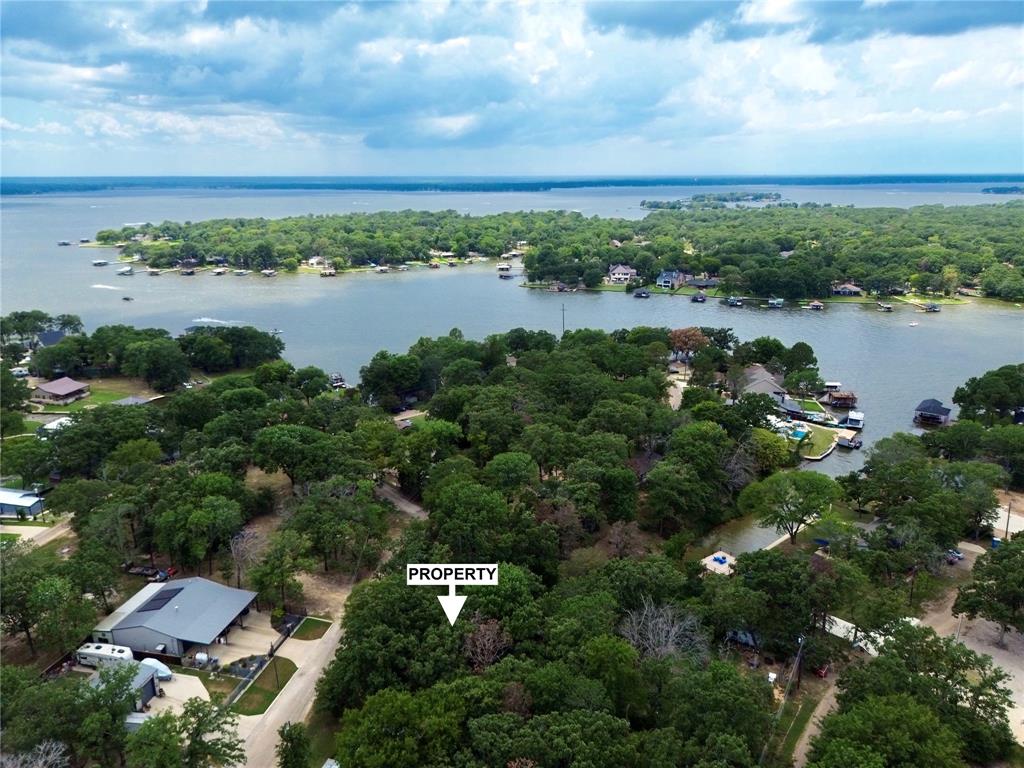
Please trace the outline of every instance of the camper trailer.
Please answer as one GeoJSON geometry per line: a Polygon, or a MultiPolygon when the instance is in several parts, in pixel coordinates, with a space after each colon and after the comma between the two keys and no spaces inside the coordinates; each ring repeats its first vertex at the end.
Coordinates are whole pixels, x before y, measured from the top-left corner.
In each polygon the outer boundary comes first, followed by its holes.
{"type": "Polygon", "coordinates": [[[76,655],[78,663],[83,666],[99,668],[100,666],[119,663],[128,660],[134,660],[133,651],[128,647],[97,643],[90,643],[79,648],[76,655]]]}

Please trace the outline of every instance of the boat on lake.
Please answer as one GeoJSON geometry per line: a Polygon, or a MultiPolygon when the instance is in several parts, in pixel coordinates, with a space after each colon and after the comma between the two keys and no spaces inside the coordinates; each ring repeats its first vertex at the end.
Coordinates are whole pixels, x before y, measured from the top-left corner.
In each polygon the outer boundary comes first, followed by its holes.
{"type": "Polygon", "coordinates": [[[278,336],[282,334],[281,330],[277,328],[272,328],[269,332],[271,335],[278,336]]]}
{"type": "Polygon", "coordinates": [[[59,247],[60,246],[71,246],[71,242],[66,240],[62,240],[58,242],[59,247]]]}
{"type": "Polygon", "coordinates": [[[92,242],[89,238],[82,238],[79,240],[79,244],[88,244],[92,242]]]}
{"type": "Polygon", "coordinates": [[[705,303],[707,299],[706,294],[702,291],[698,293],[691,296],[691,303],[705,303]]]}
{"type": "Polygon", "coordinates": [[[109,265],[109,261],[102,259],[92,260],[92,266],[97,267],[101,267],[109,265]]]}
{"type": "Polygon", "coordinates": [[[453,268],[457,266],[457,263],[454,261],[448,261],[447,264],[448,267],[452,267],[453,268]]]}
{"type": "Polygon", "coordinates": [[[320,271],[320,277],[335,277],[337,273],[334,267],[326,267],[320,271]]]}
{"type": "Polygon", "coordinates": [[[497,265],[497,272],[507,272],[511,271],[512,265],[506,262],[502,262],[497,265]]]}
{"type": "Polygon", "coordinates": [[[864,429],[865,419],[865,413],[851,410],[848,414],[839,420],[838,426],[842,428],[857,431],[864,429]]]}
{"type": "Polygon", "coordinates": [[[130,276],[134,274],[134,269],[131,265],[120,268],[122,269],[117,270],[116,274],[120,276],[130,276]]]}
{"type": "Polygon", "coordinates": [[[877,302],[877,310],[883,312],[893,312],[893,305],[891,304],[881,302],[877,302]]]}
{"type": "Polygon", "coordinates": [[[930,313],[936,313],[941,311],[941,307],[935,303],[928,303],[923,306],[923,311],[930,313]]]}
{"type": "Polygon", "coordinates": [[[182,267],[179,271],[181,275],[186,276],[191,276],[195,274],[195,268],[191,267],[182,267]]]}
{"type": "Polygon", "coordinates": [[[133,297],[127,296],[123,296],[121,301],[130,302],[134,301],[133,297]]]}
{"type": "Polygon", "coordinates": [[[436,262],[430,262],[427,266],[431,269],[440,269],[440,264],[436,262]]]}
{"type": "Polygon", "coordinates": [[[497,276],[503,280],[509,280],[513,279],[514,275],[507,273],[501,273],[497,276]]]}
{"type": "Polygon", "coordinates": [[[245,276],[250,274],[250,270],[244,269],[237,269],[232,273],[237,276],[245,276]]]}
{"type": "Polygon", "coordinates": [[[863,445],[863,441],[857,436],[855,432],[849,429],[843,429],[837,432],[837,447],[853,450],[860,449],[863,445]]]}
{"type": "Polygon", "coordinates": [[[264,269],[259,273],[263,276],[268,278],[276,276],[277,274],[276,270],[270,269],[264,269]]]}
{"type": "Polygon", "coordinates": [[[780,298],[769,298],[767,304],[768,308],[782,308],[784,304],[784,299],[780,298]]]}
{"type": "Polygon", "coordinates": [[[212,270],[211,274],[218,276],[226,274],[228,270],[225,268],[219,267],[212,270]]]}
{"type": "Polygon", "coordinates": [[[651,296],[651,292],[645,289],[642,289],[634,291],[633,296],[634,298],[643,299],[649,299],[651,296]]]}
{"type": "Polygon", "coordinates": [[[329,374],[329,380],[330,384],[333,389],[347,389],[347,384],[342,374],[337,372],[333,372],[329,374]]]}
{"type": "Polygon", "coordinates": [[[374,268],[375,273],[381,273],[381,274],[390,272],[390,268],[386,265],[379,265],[374,268]]]}
{"type": "Polygon", "coordinates": [[[156,268],[149,267],[146,271],[149,276],[158,276],[161,274],[161,270],[156,268]]]}
{"type": "Polygon", "coordinates": [[[726,299],[727,306],[732,307],[742,307],[743,303],[742,297],[731,296],[726,299]]]}
{"type": "Polygon", "coordinates": [[[824,309],[825,305],[821,302],[816,300],[811,302],[807,305],[807,309],[814,311],[820,311],[824,309]]]}

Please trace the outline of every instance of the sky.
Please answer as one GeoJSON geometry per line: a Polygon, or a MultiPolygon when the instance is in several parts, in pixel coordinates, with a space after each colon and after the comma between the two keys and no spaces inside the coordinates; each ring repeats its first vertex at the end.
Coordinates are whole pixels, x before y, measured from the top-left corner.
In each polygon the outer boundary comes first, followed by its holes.
{"type": "Polygon", "coordinates": [[[0,6],[0,172],[5,175],[485,175],[991,173],[1024,171],[1024,1],[749,0],[709,2],[210,2],[45,2],[4,0],[0,6]]]}

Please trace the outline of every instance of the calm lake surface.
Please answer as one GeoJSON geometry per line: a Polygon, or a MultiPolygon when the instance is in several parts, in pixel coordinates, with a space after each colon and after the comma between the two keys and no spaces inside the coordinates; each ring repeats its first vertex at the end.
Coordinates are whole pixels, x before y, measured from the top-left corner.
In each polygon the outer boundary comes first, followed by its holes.
{"type": "MultiPolygon", "coordinates": [[[[353,274],[325,280],[313,275],[283,275],[272,279],[206,274],[117,277],[114,266],[92,267],[93,258],[115,258],[115,251],[57,246],[57,241],[93,237],[98,230],[132,222],[412,209],[453,209],[474,214],[533,209],[576,209],[587,215],[643,217],[640,199],[674,199],[731,187],[577,189],[514,193],[414,193],[339,191],[174,190],[3,198],[0,239],[0,302],[3,312],[31,308],[80,314],[89,329],[112,323],[163,327],[174,333],[200,323],[241,323],[281,329],[288,359],[297,365],[314,364],[356,380],[359,369],[379,348],[402,352],[419,337],[440,335],[457,326],[471,339],[519,326],[561,333],[563,304],[566,328],[594,327],[609,330],[637,325],[731,327],[741,339],[771,334],[790,344],[803,339],[815,348],[824,377],[856,391],[867,419],[865,444],[896,431],[912,429],[912,408],[930,396],[951,404],[953,390],[966,379],[1003,364],[1024,360],[1024,314],[1016,307],[986,302],[946,308],[939,314],[923,314],[899,305],[892,314],[878,313],[872,305],[831,305],[823,312],[725,307],[713,301],[697,306],[684,297],[655,296],[644,302],[619,293],[552,293],[519,287],[518,282],[497,280],[493,263],[391,274],[353,274]]],[[[1011,197],[980,194],[981,184],[911,184],[822,187],[741,187],[780,191],[787,200],[866,206],[908,206],[924,204],[991,204],[1011,197]]],[[[862,452],[838,452],[816,467],[834,476],[861,465],[862,452]]]]}

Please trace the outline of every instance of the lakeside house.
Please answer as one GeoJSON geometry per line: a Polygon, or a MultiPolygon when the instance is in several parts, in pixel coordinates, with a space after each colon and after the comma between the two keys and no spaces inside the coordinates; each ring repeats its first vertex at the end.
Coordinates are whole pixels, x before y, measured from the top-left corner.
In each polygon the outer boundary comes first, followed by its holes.
{"type": "Polygon", "coordinates": [[[720,279],[716,277],[701,276],[688,279],[685,282],[687,286],[704,290],[717,288],[720,282],[720,279]]]}
{"type": "Polygon", "coordinates": [[[134,652],[153,653],[180,658],[195,650],[202,650],[219,642],[228,642],[232,628],[242,623],[256,597],[255,592],[228,587],[200,577],[193,577],[165,583],[148,584],[108,616],[98,623],[92,632],[92,641],[127,647],[134,652]]]}
{"type": "Polygon", "coordinates": [[[863,289],[852,282],[847,282],[832,286],[832,295],[837,296],[846,296],[851,297],[863,295],[863,289]]]}
{"type": "Polygon", "coordinates": [[[44,511],[44,500],[34,492],[10,488],[0,488],[0,517],[5,518],[25,519],[30,518],[34,519],[44,511]]]}
{"type": "Polygon", "coordinates": [[[636,269],[622,264],[616,264],[609,267],[608,278],[608,283],[617,285],[620,284],[625,284],[637,279],[638,274],[636,269]]]}
{"type": "Polygon", "coordinates": [[[659,274],[656,283],[657,287],[672,290],[676,290],[684,285],[686,276],[682,273],[676,270],[664,271],[659,274]]]}
{"type": "Polygon", "coordinates": [[[770,372],[761,364],[754,364],[744,369],[743,374],[743,383],[741,387],[741,394],[765,394],[776,398],[786,393],[782,386],[781,377],[770,372]]]}
{"type": "Polygon", "coordinates": [[[66,405],[90,395],[89,384],[76,381],[68,377],[63,377],[52,381],[38,384],[33,391],[30,399],[34,402],[53,405],[66,405]]]}
{"type": "Polygon", "coordinates": [[[943,406],[941,401],[934,399],[925,399],[915,408],[914,415],[914,422],[923,426],[947,426],[950,422],[951,409],[943,406]]]}
{"type": "Polygon", "coordinates": [[[36,334],[29,345],[32,349],[36,349],[54,346],[65,338],[67,334],[62,330],[51,329],[42,331],[36,334]]]}

